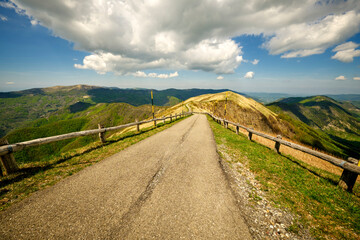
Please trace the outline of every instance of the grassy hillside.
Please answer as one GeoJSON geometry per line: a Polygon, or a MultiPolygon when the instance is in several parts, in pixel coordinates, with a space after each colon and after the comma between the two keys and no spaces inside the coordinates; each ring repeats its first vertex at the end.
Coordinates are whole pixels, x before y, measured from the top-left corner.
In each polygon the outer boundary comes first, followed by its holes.
{"type": "Polygon", "coordinates": [[[59,87],[39,89],[32,89],[23,91],[6,93],[0,93],[0,138],[13,129],[25,126],[28,123],[41,118],[48,118],[55,112],[61,109],[66,108],[79,101],[91,103],[93,102],[87,97],[87,91],[94,87],[89,86],[75,86],[71,87],[59,87]]]}
{"type": "MultiPolygon", "coordinates": [[[[59,114],[59,112],[69,109],[71,113],[83,111],[99,103],[127,103],[134,106],[146,105],[151,103],[150,94],[150,89],[126,89],[110,88],[82,85],[64,87],[60,86],[38,89],[32,89],[14,92],[0,92],[0,138],[11,130],[31,125],[33,120],[42,119],[47,119],[59,114]]],[[[154,90],[154,104],[158,106],[171,106],[176,104],[191,97],[207,93],[214,93],[224,91],[222,90],[200,89],[188,89],[184,90],[170,89],[165,90],[154,90]]]]}
{"type": "MultiPolygon", "coordinates": [[[[104,145],[98,141],[89,144],[83,147],[63,152],[41,160],[32,159],[32,161],[19,163],[21,169],[16,173],[0,178],[0,211],[4,210],[13,204],[22,200],[34,192],[53,185],[68,176],[72,175],[86,167],[90,166],[126,148],[131,145],[170,127],[181,120],[179,119],[171,123],[167,122],[167,124],[159,123],[156,128],[152,126],[147,128],[141,128],[141,132],[128,132],[123,134],[111,136],[104,145]]],[[[50,146],[47,143],[45,147],[50,146]]]]}
{"type": "MultiPolygon", "coordinates": [[[[232,92],[228,92],[227,109],[225,117],[229,120],[255,129],[272,135],[276,135],[280,134],[284,137],[311,147],[315,149],[319,149],[340,157],[349,157],[347,156],[357,157],[358,153],[351,144],[347,145],[347,142],[342,142],[328,135],[319,129],[315,129],[303,122],[271,107],[269,108],[260,103],[259,103],[252,99],[232,92]]],[[[223,118],[225,111],[225,102],[226,94],[224,91],[223,93],[202,95],[188,99],[184,104],[189,106],[195,111],[207,111],[223,118]]],[[[291,101],[295,101],[295,99],[291,99],[291,101]]]]}
{"type": "MultiPolygon", "coordinates": [[[[17,129],[8,133],[5,137],[11,143],[21,142],[33,139],[57,135],[83,130],[98,128],[98,123],[105,127],[115,126],[135,121],[136,118],[140,121],[151,116],[151,106],[147,105],[135,107],[125,103],[100,103],[78,112],[72,112],[71,107],[67,109],[58,112],[47,119],[45,118],[29,122],[27,127],[17,129]]],[[[85,146],[96,139],[97,142],[98,138],[96,135],[66,140],[53,143],[30,148],[14,153],[17,161],[22,163],[35,161],[46,160],[65,151],[85,146]]],[[[166,109],[165,107],[155,107],[156,112],[166,109]]]]}
{"type": "MultiPolygon", "coordinates": [[[[147,104],[150,102],[150,89],[135,89],[99,88],[88,90],[88,93],[93,101],[98,103],[100,102],[104,102],[108,103],[113,102],[124,102],[136,106],[147,104]]],[[[154,104],[160,106],[171,105],[174,101],[175,98],[181,101],[185,100],[191,97],[200,95],[208,93],[217,93],[225,90],[198,89],[187,89],[183,90],[173,89],[169,89],[165,90],[154,90],[154,104]]]]}
{"type": "MultiPolygon", "coordinates": [[[[315,97],[297,98],[286,98],[268,105],[270,109],[277,113],[289,116],[293,119],[300,121],[316,129],[318,129],[326,133],[332,140],[346,147],[345,153],[356,158],[360,156],[357,150],[360,149],[360,119],[358,114],[360,109],[348,102],[342,103],[325,96],[313,96],[315,97]]],[[[283,118],[287,118],[284,115],[283,118]]]]}
{"type": "MultiPolygon", "coordinates": [[[[292,157],[279,154],[272,150],[255,142],[249,140],[242,134],[238,135],[216,123],[209,118],[210,125],[214,133],[215,139],[220,153],[232,168],[239,171],[241,177],[247,177],[244,168],[248,168],[255,175],[255,179],[259,182],[248,181],[248,184],[253,184],[253,193],[251,194],[253,205],[249,206],[256,212],[257,205],[263,206],[263,198],[256,194],[260,190],[272,204],[282,209],[289,210],[301,218],[296,221],[291,225],[287,230],[297,233],[302,231],[304,226],[309,229],[313,236],[317,239],[359,239],[360,235],[360,218],[359,185],[354,188],[355,195],[348,193],[336,185],[340,177],[310,166],[292,157]],[[245,167],[237,168],[238,164],[245,167]]],[[[303,239],[300,235],[298,239],[303,239]]]]}

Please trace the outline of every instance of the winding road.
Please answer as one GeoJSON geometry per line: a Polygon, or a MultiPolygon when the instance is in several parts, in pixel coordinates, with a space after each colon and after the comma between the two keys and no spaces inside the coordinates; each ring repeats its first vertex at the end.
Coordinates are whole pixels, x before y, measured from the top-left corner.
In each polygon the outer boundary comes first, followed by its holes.
{"type": "Polygon", "coordinates": [[[212,131],[204,115],[194,115],[161,132],[138,143],[92,166],[87,168],[49,188],[38,192],[0,214],[0,239],[252,239],[239,207],[232,193],[220,164],[212,131]]]}

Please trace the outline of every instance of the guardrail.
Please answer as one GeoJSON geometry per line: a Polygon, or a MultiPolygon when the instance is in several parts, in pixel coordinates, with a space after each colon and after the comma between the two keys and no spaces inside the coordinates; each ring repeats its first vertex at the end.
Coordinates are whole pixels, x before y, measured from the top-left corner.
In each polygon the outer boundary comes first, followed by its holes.
{"type": "Polygon", "coordinates": [[[192,112],[195,113],[206,114],[219,123],[224,125],[224,127],[228,128],[228,124],[235,126],[237,135],[240,127],[248,132],[248,139],[252,141],[252,136],[253,134],[267,139],[275,142],[274,149],[277,153],[280,153],[280,145],[284,145],[319,158],[328,162],[340,168],[344,169],[339,182],[339,185],[343,188],[351,192],[356,181],[358,174],[360,174],[360,166],[358,166],[359,160],[350,157],[347,161],[345,160],[334,157],[311,149],[282,139],[280,135],[276,137],[271,136],[257,131],[237,123],[232,122],[225,119],[220,118],[210,113],[206,112],[192,112]]]}
{"type": "MultiPolygon", "coordinates": [[[[99,134],[100,141],[104,143],[106,141],[104,135],[106,132],[113,131],[133,126],[137,126],[137,131],[140,131],[140,125],[151,122],[154,122],[155,127],[157,121],[161,121],[165,122],[169,118],[171,123],[173,119],[181,118],[183,117],[192,114],[191,112],[186,112],[188,113],[183,113],[172,115],[166,117],[147,120],[138,122],[138,121],[131,123],[105,128],[103,128],[100,124],[98,125],[99,129],[86,130],[48,137],[31,140],[18,143],[10,144],[4,139],[0,144],[0,152],[1,162],[4,168],[5,174],[15,173],[18,169],[15,159],[12,153],[17,151],[21,151],[22,149],[30,147],[59,141],[78,137],[82,136],[86,136],[90,135],[99,134]]],[[[2,171],[0,169],[0,175],[2,175],[2,171]]]]}

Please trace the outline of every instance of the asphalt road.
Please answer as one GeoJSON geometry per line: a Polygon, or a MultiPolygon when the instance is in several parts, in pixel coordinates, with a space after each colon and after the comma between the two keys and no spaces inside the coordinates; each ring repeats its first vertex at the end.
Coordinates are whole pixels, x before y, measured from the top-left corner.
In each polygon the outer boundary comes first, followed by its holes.
{"type": "Polygon", "coordinates": [[[221,168],[212,132],[205,116],[195,115],[180,122],[172,127],[142,141],[60,182],[52,187],[36,193],[27,199],[13,206],[0,214],[0,239],[164,239],[251,239],[251,236],[221,168]]]}

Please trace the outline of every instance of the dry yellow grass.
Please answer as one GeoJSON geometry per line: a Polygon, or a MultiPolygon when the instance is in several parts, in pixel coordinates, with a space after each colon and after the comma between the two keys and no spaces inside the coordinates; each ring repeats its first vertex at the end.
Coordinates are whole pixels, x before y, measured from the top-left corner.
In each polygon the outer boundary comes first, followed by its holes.
{"type": "MultiPolygon", "coordinates": [[[[252,99],[232,92],[230,91],[226,91],[228,92],[223,92],[215,94],[207,94],[191,98],[190,98],[183,103],[188,104],[196,109],[199,103],[208,103],[221,101],[225,101],[226,97],[226,93],[227,95],[227,101],[231,101],[240,106],[247,109],[255,109],[263,114],[267,117],[272,116],[277,116],[277,114],[276,114],[264,106],[263,104],[259,103],[252,99]]],[[[205,110],[210,111],[212,110],[210,109],[198,109],[202,112],[205,110]]]]}
{"type": "MultiPolygon", "coordinates": [[[[245,109],[254,110],[259,111],[267,117],[272,117],[276,118],[277,114],[268,109],[263,105],[250,98],[247,98],[241,95],[229,91],[215,94],[207,94],[190,98],[187,100],[162,111],[157,112],[155,115],[157,117],[168,116],[190,111],[197,112],[213,112],[213,105],[220,101],[224,101],[226,97],[226,92],[228,95],[228,101],[231,101],[245,109]]],[[[342,169],[326,161],[306,153],[281,145],[280,150],[283,154],[290,155],[312,166],[329,172],[337,175],[341,175],[342,169]]],[[[254,135],[253,136],[253,140],[270,148],[274,148],[275,143],[273,141],[254,135]]],[[[129,127],[115,134],[117,135],[122,134],[130,131],[134,131],[137,127],[129,127]]],[[[276,134],[262,131],[256,128],[256,124],[247,127],[254,127],[256,130],[272,136],[276,136],[276,134]]],[[[308,147],[298,142],[294,142],[293,140],[283,137],[283,139],[303,146],[308,147]]],[[[153,123],[142,124],[141,128],[153,126],[153,123]]],[[[246,135],[248,134],[246,130],[240,129],[240,132],[246,135]]],[[[245,121],[239,124],[247,125],[245,121]]],[[[358,179],[359,183],[360,179],[358,179]]]]}
{"type": "MultiPolygon", "coordinates": [[[[336,175],[341,176],[343,169],[340,168],[326,161],[312,155],[294,149],[287,146],[281,145],[280,148],[280,152],[283,154],[292,156],[314,167],[327,171],[336,175]]],[[[263,138],[259,136],[253,135],[252,140],[270,148],[274,148],[275,144],[273,141],[263,138]]],[[[295,143],[301,145],[305,147],[309,147],[304,145],[286,138],[282,138],[284,140],[295,143]]],[[[240,129],[240,132],[245,135],[249,135],[247,131],[243,129],[240,129]]],[[[276,137],[274,134],[265,133],[265,134],[270,135],[276,137]]],[[[356,182],[360,182],[360,178],[358,178],[356,182]]],[[[230,127],[234,129],[235,128],[229,125],[229,127],[230,127]]]]}

